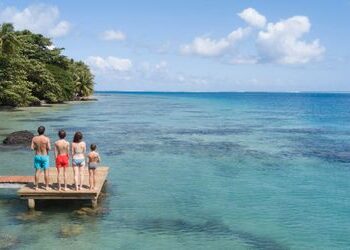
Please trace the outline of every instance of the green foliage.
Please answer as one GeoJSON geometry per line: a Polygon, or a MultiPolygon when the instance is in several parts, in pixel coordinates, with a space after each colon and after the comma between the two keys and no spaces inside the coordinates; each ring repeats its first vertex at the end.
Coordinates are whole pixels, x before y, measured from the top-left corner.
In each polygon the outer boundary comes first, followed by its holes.
{"type": "Polygon", "coordinates": [[[9,59],[0,55],[0,105],[17,106],[26,106],[40,102],[39,99],[33,95],[32,95],[31,91],[33,87],[33,83],[27,80],[26,70],[24,61],[17,58],[15,59],[9,59]]]}
{"type": "Polygon", "coordinates": [[[49,70],[45,66],[45,64],[37,60],[31,59],[33,60],[28,60],[27,67],[27,79],[31,82],[35,83],[32,89],[32,94],[41,100],[45,100],[52,103],[58,102],[61,95],[60,85],[55,79],[49,70]]]}
{"type": "Polygon", "coordinates": [[[68,70],[53,64],[46,64],[46,67],[51,73],[54,78],[55,82],[58,82],[60,86],[60,92],[61,90],[60,96],[57,102],[61,102],[65,100],[70,100],[74,99],[75,95],[75,85],[73,79],[71,70],[68,70]]]}
{"type": "Polygon", "coordinates": [[[73,74],[73,80],[75,88],[75,92],[77,97],[82,97],[91,95],[93,92],[93,84],[94,86],[93,80],[93,76],[89,70],[88,66],[83,63],[84,62],[78,61],[80,62],[76,62],[71,65],[71,69],[73,74]]]}
{"type": "Polygon", "coordinates": [[[62,55],[62,48],[52,48],[52,41],[40,34],[35,34],[27,30],[21,31],[15,31],[12,24],[5,23],[0,26],[0,105],[17,106],[25,106],[39,104],[41,100],[51,103],[55,103],[67,101],[82,97],[88,96],[92,94],[94,84],[93,77],[88,66],[82,62],[77,62],[62,55]]]}
{"type": "Polygon", "coordinates": [[[14,28],[12,24],[4,23],[0,28],[0,38],[1,54],[4,56],[10,56],[16,53],[20,44],[20,43],[17,38],[17,37],[14,32],[14,28]]]}

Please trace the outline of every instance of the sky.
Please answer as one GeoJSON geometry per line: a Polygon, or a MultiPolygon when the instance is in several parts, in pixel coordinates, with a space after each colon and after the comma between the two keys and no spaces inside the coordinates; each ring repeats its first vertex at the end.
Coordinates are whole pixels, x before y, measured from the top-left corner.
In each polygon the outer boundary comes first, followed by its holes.
{"type": "Polygon", "coordinates": [[[90,66],[95,76],[95,90],[141,91],[214,91],[276,91],[280,92],[309,91],[350,91],[349,79],[350,75],[350,0],[333,1],[329,0],[298,0],[290,1],[262,0],[176,0],[171,1],[153,0],[145,1],[139,0],[117,1],[108,0],[98,1],[27,1],[1,0],[0,5],[0,22],[12,22],[16,29],[27,29],[51,37],[55,47],[64,48],[64,54],[77,60],[82,60],[90,66]]]}

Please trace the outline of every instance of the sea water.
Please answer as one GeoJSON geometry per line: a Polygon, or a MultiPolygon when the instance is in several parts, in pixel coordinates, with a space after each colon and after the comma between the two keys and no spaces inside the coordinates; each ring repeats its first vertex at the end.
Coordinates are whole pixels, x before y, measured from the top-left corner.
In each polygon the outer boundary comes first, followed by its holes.
{"type": "MultiPolygon", "coordinates": [[[[27,212],[26,203],[18,199],[14,189],[0,189],[0,246],[16,249],[311,249],[342,249],[350,247],[350,94],[280,93],[112,93],[102,92],[96,94],[98,101],[29,108],[13,111],[0,111],[0,137],[17,130],[29,130],[34,132],[39,125],[44,125],[52,141],[56,139],[58,129],[66,129],[70,142],[75,131],[81,131],[87,143],[96,143],[103,163],[111,168],[108,178],[107,192],[101,200],[98,212],[81,216],[74,211],[89,204],[71,201],[40,203],[35,213],[27,212]],[[65,228],[73,228],[73,232],[64,233],[65,228]]],[[[28,149],[2,147],[0,149],[0,175],[33,175],[32,159],[33,153],[28,149]]]]}

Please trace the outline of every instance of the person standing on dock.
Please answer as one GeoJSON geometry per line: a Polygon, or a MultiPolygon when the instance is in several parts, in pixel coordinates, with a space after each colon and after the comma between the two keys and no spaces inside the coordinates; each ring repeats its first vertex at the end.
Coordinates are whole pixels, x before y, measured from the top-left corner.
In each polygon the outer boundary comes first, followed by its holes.
{"type": "Polygon", "coordinates": [[[34,158],[35,178],[35,190],[39,189],[38,188],[39,182],[39,176],[42,169],[44,171],[45,187],[47,191],[49,188],[49,178],[48,174],[49,162],[49,150],[51,150],[50,143],[50,141],[48,137],[44,135],[45,130],[45,126],[40,126],[37,131],[38,135],[33,137],[31,145],[31,149],[34,150],[35,154],[34,158]]]}
{"type": "Polygon", "coordinates": [[[83,137],[82,133],[80,132],[76,132],[73,139],[72,148],[72,164],[74,172],[75,185],[76,191],[81,190],[83,186],[83,181],[85,166],[85,162],[86,145],[84,141],[82,141],[83,137]]]}
{"type": "Polygon", "coordinates": [[[69,165],[69,150],[70,146],[69,142],[65,140],[66,134],[67,133],[63,130],[59,130],[58,134],[59,138],[60,139],[55,142],[55,149],[56,165],[57,173],[58,191],[62,191],[61,187],[60,174],[61,170],[63,173],[64,182],[64,186],[63,190],[66,191],[67,187],[66,178],[66,169],[69,165]]]}
{"type": "Polygon", "coordinates": [[[96,169],[101,160],[99,153],[96,152],[96,148],[97,148],[96,144],[91,144],[90,147],[91,150],[89,154],[88,155],[88,164],[89,176],[89,180],[90,190],[96,190],[96,169]]]}

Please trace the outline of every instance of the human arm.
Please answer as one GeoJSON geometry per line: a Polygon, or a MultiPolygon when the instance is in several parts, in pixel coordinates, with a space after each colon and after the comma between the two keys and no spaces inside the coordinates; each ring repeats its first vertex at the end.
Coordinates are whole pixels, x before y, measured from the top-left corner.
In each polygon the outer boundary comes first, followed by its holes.
{"type": "Polygon", "coordinates": [[[70,152],[70,144],[71,143],[67,142],[67,152],[68,156],[70,152]]]}
{"type": "Polygon", "coordinates": [[[97,152],[97,160],[99,164],[101,162],[101,158],[99,154],[97,152]]]}
{"type": "Polygon", "coordinates": [[[47,151],[50,151],[51,149],[50,140],[51,139],[47,138],[47,151]]]}
{"type": "Polygon", "coordinates": [[[58,148],[56,147],[58,147],[56,142],[54,145],[55,157],[57,157],[58,153],[58,148]]]}
{"type": "Polygon", "coordinates": [[[31,142],[31,149],[34,150],[35,148],[34,137],[31,142]]]}

